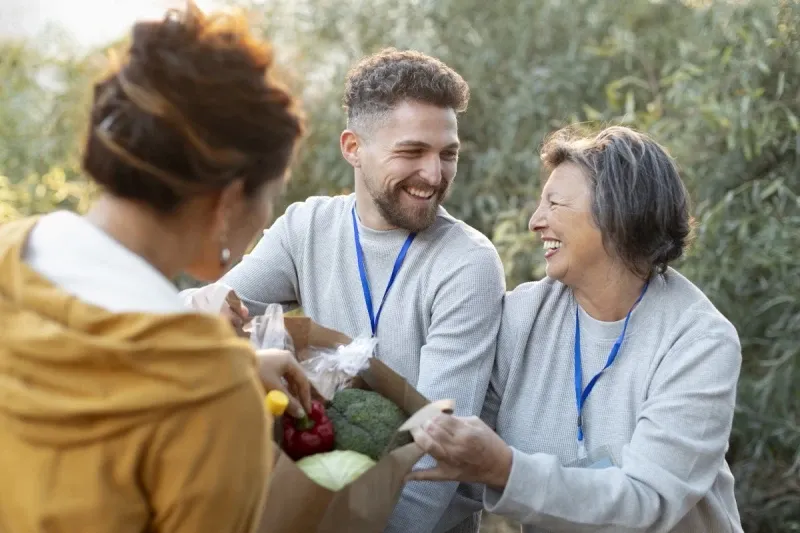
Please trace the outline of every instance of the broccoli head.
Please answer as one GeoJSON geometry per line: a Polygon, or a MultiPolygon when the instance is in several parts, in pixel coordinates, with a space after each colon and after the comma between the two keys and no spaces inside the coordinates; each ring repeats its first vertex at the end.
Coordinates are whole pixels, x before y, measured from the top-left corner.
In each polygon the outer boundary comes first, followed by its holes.
{"type": "Polygon", "coordinates": [[[408,432],[396,433],[397,428],[407,420],[405,412],[388,399],[377,392],[353,388],[338,391],[325,409],[334,426],[335,442],[335,449],[355,451],[366,455],[377,461],[381,456],[398,447],[411,442],[411,437],[408,432]]]}

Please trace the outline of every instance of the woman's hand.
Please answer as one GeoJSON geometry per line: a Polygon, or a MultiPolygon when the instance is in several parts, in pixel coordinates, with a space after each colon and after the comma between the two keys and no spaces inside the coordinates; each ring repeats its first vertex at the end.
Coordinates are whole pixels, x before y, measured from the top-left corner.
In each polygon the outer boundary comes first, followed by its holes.
{"type": "Polygon", "coordinates": [[[265,349],[256,352],[258,363],[260,378],[267,392],[274,390],[279,390],[287,394],[289,401],[288,410],[290,415],[299,418],[311,410],[311,385],[302,368],[291,353],[285,350],[265,349]]]}
{"type": "Polygon", "coordinates": [[[511,471],[512,459],[512,452],[510,447],[478,417],[463,418],[450,415],[441,415],[426,423],[423,428],[411,431],[415,441],[425,452],[437,460],[438,466],[431,469],[412,472],[407,476],[407,480],[456,481],[479,483],[501,490],[505,487],[511,471]]]}

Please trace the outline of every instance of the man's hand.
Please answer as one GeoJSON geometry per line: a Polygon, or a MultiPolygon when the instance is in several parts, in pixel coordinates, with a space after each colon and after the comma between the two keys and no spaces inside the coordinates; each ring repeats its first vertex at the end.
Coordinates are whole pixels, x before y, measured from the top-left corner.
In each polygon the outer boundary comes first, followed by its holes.
{"type": "Polygon", "coordinates": [[[249,335],[243,331],[244,326],[251,320],[248,309],[241,301],[235,293],[231,291],[226,298],[225,302],[222,306],[221,314],[229,321],[240,336],[246,337],[249,335]]]}
{"type": "Polygon", "coordinates": [[[287,394],[289,401],[288,411],[290,415],[299,418],[311,410],[311,386],[302,368],[291,353],[284,350],[267,349],[256,351],[260,377],[267,392],[274,390],[279,390],[287,394]]]}
{"type": "Polygon", "coordinates": [[[415,471],[407,475],[407,480],[453,481],[473,483],[481,483],[500,490],[504,488],[510,475],[513,455],[509,446],[479,418],[474,416],[465,418],[448,415],[441,415],[425,424],[422,429],[411,430],[416,444],[437,460],[438,466],[432,469],[415,471]]]}

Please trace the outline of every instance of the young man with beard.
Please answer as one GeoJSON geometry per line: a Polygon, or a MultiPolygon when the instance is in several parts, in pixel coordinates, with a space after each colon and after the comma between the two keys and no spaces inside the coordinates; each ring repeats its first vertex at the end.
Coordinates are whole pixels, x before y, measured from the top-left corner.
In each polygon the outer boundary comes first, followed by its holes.
{"type": "MultiPolygon", "coordinates": [[[[236,290],[248,310],[241,316],[261,314],[269,303],[299,306],[315,321],[353,336],[377,335],[377,356],[402,375],[430,400],[453,398],[459,415],[480,415],[493,362],[505,288],[503,267],[494,246],[484,235],[448,214],[441,205],[455,177],[459,151],[457,115],[467,109],[469,86],[457,73],[438,60],[417,52],[388,49],[362,60],[349,72],[344,97],[348,123],[340,138],[342,155],[354,170],[355,194],[333,197],[314,197],[293,205],[266,231],[254,250],[220,281],[236,290]]],[[[446,509],[456,493],[457,483],[408,483],[386,531],[427,533],[449,527],[446,509]]],[[[433,461],[426,457],[418,467],[432,467],[433,461]]]]}

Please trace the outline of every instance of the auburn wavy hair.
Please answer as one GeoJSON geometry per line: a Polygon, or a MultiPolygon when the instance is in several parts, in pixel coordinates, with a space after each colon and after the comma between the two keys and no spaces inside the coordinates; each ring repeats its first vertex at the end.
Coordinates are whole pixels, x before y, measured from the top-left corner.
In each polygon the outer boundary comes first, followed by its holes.
{"type": "Polygon", "coordinates": [[[304,121],[297,102],[284,85],[274,78],[274,58],[271,44],[253,36],[243,15],[227,13],[205,14],[190,1],[184,11],[170,10],[162,20],[137,23],[133,28],[129,47],[124,58],[112,58],[112,70],[95,85],[88,135],[83,156],[83,169],[99,184],[116,196],[143,202],[163,212],[171,212],[190,196],[222,189],[235,180],[243,180],[245,193],[251,195],[266,183],[284,177],[304,128],[304,121]]]}

